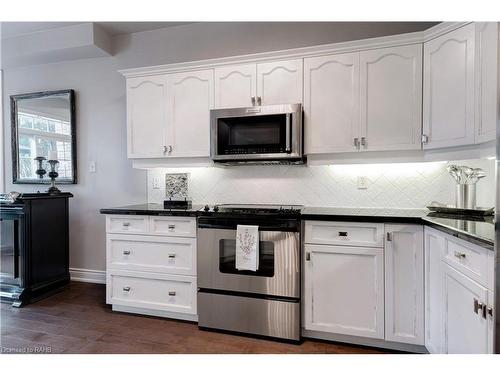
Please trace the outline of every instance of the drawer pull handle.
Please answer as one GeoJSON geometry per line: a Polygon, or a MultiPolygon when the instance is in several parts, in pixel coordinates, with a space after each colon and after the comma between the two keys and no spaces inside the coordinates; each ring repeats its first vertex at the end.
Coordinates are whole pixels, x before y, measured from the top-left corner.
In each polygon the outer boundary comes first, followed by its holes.
{"type": "Polygon", "coordinates": [[[129,250],[124,250],[123,253],[125,255],[130,255],[131,253],[131,251],[129,250]]]}
{"type": "Polygon", "coordinates": [[[121,224],[123,225],[121,226],[125,227],[129,227],[130,226],[130,222],[125,222],[121,224]]]}
{"type": "Polygon", "coordinates": [[[171,258],[175,258],[176,256],[176,254],[169,254],[168,257],[171,258]]]}
{"type": "Polygon", "coordinates": [[[176,292],[174,291],[169,291],[168,294],[170,296],[175,296],[176,294],[176,292]]]}
{"type": "Polygon", "coordinates": [[[464,259],[466,258],[466,254],[465,253],[455,252],[454,251],[454,256],[459,259],[464,259]]]}
{"type": "Polygon", "coordinates": [[[171,224],[169,224],[168,227],[169,230],[174,230],[175,229],[175,225],[171,224]]]}
{"type": "Polygon", "coordinates": [[[348,232],[346,231],[339,231],[338,234],[339,237],[346,237],[348,236],[348,232]]]}
{"type": "Polygon", "coordinates": [[[481,316],[485,319],[486,319],[487,306],[481,302],[479,302],[475,297],[474,300],[474,311],[477,315],[479,312],[481,316]]]}
{"type": "Polygon", "coordinates": [[[123,291],[125,292],[129,292],[131,289],[131,288],[127,286],[128,287],[123,287],[123,291]]]}

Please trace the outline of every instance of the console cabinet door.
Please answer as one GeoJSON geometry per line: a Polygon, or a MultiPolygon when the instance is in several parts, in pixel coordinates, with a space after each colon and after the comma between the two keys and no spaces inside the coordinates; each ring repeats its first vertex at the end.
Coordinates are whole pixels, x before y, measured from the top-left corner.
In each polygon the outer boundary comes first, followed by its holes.
{"type": "Polygon", "coordinates": [[[359,53],[349,53],[308,58],[304,58],[304,115],[305,137],[305,154],[315,154],[341,152],[354,152],[358,151],[357,142],[360,138],[359,131],[359,53]]]}
{"type": "Polygon", "coordinates": [[[480,22],[476,24],[476,53],[477,57],[476,74],[476,101],[477,105],[476,120],[476,143],[480,143],[495,140],[496,136],[496,122],[499,114],[497,105],[498,99],[497,89],[498,61],[498,47],[499,31],[497,22],[480,22]]]}
{"type": "Polygon", "coordinates": [[[127,91],[127,153],[129,158],[152,158],[163,157],[166,144],[167,122],[167,91],[166,86],[167,84],[165,75],[131,78],[126,81],[127,91]]]}
{"type": "Polygon", "coordinates": [[[380,248],[373,248],[315,245],[306,245],[305,278],[305,328],[309,330],[357,336],[384,339],[384,250],[380,248]]]}
{"type": "Polygon", "coordinates": [[[262,105],[291,104],[302,103],[303,83],[303,59],[280,61],[257,64],[257,97],[262,105]]]}
{"type": "Polygon", "coordinates": [[[418,345],[424,345],[424,258],[423,225],[385,225],[386,232],[385,253],[385,340],[418,345]]]}
{"type": "Polygon", "coordinates": [[[428,138],[428,142],[423,144],[425,149],[430,149],[473,144],[475,129],[474,119],[475,93],[474,74],[475,52],[475,25],[472,23],[424,43],[424,79],[423,112],[423,127],[424,133],[428,138]]]}
{"type": "Polygon", "coordinates": [[[256,95],[256,80],[257,69],[256,64],[249,64],[245,65],[228,66],[215,68],[215,108],[248,107],[255,105],[256,95]]]}
{"type": "Polygon", "coordinates": [[[214,88],[213,69],[173,74],[168,75],[168,88],[169,130],[169,156],[180,157],[208,157],[210,153],[210,111],[213,107],[214,101],[214,88]]]}
{"type": "Polygon", "coordinates": [[[444,333],[443,310],[443,284],[444,282],[442,257],[445,251],[445,238],[432,229],[426,228],[425,233],[424,247],[425,249],[424,255],[425,259],[424,273],[425,277],[424,285],[425,291],[425,345],[428,351],[433,354],[439,354],[444,352],[444,333]]]}
{"type": "Polygon", "coordinates": [[[421,150],[421,131],[422,127],[421,114],[422,88],[422,44],[411,45],[363,51],[360,54],[360,105],[361,151],[414,150],[421,150]]]}
{"type": "Polygon", "coordinates": [[[454,354],[484,354],[488,353],[489,343],[489,336],[488,334],[489,326],[487,318],[483,317],[481,308],[476,313],[474,306],[476,301],[483,304],[487,304],[488,300],[488,290],[484,287],[459,272],[445,263],[444,267],[444,311],[445,353],[454,354]]]}

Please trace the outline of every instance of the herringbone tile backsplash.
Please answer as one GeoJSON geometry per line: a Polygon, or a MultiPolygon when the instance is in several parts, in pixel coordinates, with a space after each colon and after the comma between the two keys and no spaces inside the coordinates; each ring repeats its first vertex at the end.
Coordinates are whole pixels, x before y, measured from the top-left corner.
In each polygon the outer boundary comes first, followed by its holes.
{"type": "MultiPolygon", "coordinates": [[[[165,173],[189,172],[189,198],[196,204],[234,203],[281,204],[299,204],[309,206],[422,208],[434,201],[450,204],[454,204],[454,181],[448,174],[445,161],[426,163],[364,164],[348,165],[310,166],[254,166],[154,169],[148,170],[148,201],[152,203],[162,203],[165,198],[165,173]],[[368,189],[357,189],[358,176],[365,176],[368,180],[368,189]],[[158,189],[153,189],[153,178],[161,182],[158,189]]],[[[477,202],[479,206],[494,206],[495,192],[494,171],[495,161],[485,159],[475,159],[453,162],[455,164],[484,168],[487,177],[479,181],[477,189],[477,202]]]]}

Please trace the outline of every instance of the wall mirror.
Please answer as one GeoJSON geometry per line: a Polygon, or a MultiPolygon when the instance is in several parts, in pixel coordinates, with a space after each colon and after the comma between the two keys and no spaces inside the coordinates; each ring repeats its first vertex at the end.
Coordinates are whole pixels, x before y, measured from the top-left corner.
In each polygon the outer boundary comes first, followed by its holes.
{"type": "Polygon", "coordinates": [[[56,181],[59,184],[75,184],[77,180],[76,155],[75,95],[73,90],[52,91],[26,94],[11,96],[11,107],[13,182],[31,184],[50,184],[50,179],[47,172],[41,179],[36,173],[39,164],[34,158],[41,156],[46,158],[42,167],[48,172],[50,168],[47,159],[56,157],[59,162],[57,166],[58,177],[56,181]]]}

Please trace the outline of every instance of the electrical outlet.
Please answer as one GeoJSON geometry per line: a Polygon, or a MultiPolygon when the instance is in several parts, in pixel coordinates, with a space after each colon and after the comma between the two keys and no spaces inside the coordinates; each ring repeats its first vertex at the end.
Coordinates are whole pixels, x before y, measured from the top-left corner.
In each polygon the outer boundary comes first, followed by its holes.
{"type": "Polygon", "coordinates": [[[89,166],[89,172],[91,173],[95,173],[96,171],[96,162],[94,161],[90,161],[89,166]]]}
{"type": "Polygon", "coordinates": [[[160,189],[160,178],[156,177],[154,177],[153,180],[153,189],[160,189]]]}
{"type": "Polygon", "coordinates": [[[367,189],[368,187],[368,178],[365,176],[358,176],[357,183],[358,190],[359,189],[367,189]]]}

